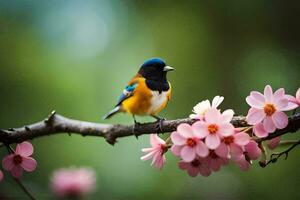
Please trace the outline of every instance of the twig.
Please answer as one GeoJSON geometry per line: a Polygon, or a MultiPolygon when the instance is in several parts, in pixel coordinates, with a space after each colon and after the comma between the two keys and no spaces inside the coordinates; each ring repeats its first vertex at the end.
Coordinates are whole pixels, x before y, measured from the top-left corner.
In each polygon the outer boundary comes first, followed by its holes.
{"type": "MultiPolygon", "coordinates": [[[[117,138],[125,137],[129,136],[156,133],[160,132],[159,122],[148,123],[132,126],[134,125],[122,125],[102,124],[83,121],[76,120],[65,117],[54,112],[52,112],[45,120],[19,128],[8,130],[0,130],[0,142],[7,144],[17,143],[43,136],[64,133],[70,133],[79,134],[83,136],[93,136],[104,137],[109,144],[115,144],[117,138]]],[[[255,140],[258,142],[271,139],[289,132],[296,132],[300,127],[300,112],[290,117],[288,126],[285,129],[279,130],[265,138],[255,140]]],[[[195,122],[195,120],[188,118],[183,119],[169,120],[162,121],[161,127],[163,133],[175,131],[178,125],[182,123],[186,123],[191,124],[195,122]]],[[[235,127],[244,127],[249,126],[246,121],[244,116],[235,116],[231,122],[235,127]]]]}
{"type": "Polygon", "coordinates": [[[273,163],[277,162],[277,161],[281,156],[285,155],[285,161],[288,158],[289,152],[297,146],[300,145],[300,140],[297,141],[297,142],[292,145],[292,146],[285,150],[281,152],[277,153],[275,153],[271,154],[270,159],[266,164],[267,165],[271,163],[273,163]]]}

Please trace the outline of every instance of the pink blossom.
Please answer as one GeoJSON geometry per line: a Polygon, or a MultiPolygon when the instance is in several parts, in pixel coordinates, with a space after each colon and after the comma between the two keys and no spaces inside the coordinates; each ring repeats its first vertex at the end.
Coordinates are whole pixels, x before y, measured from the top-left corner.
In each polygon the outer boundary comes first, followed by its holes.
{"type": "Polygon", "coordinates": [[[0,182],[3,180],[4,176],[2,170],[0,170],[0,182]]]}
{"type": "Polygon", "coordinates": [[[293,108],[289,106],[289,102],[286,96],[283,88],[278,89],[273,95],[273,92],[271,86],[267,85],[264,90],[264,95],[256,91],[252,91],[246,99],[246,101],[251,107],[246,118],[247,118],[247,122],[251,125],[256,125],[262,122],[264,129],[269,133],[273,133],[277,128],[282,129],[286,127],[288,123],[288,119],[287,115],[283,111],[293,110],[293,108]]]}
{"type": "Polygon", "coordinates": [[[271,149],[271,150],[276,148],[280,143],[281,137],[279,136],[280,137],[276,137],[270,140],[269,140],[267,144],[269,149],[271,149]]]}
{"type": "Polygon", "coordinates": [[[203,157],[207,156],[209,152],[207,147],[201,139],[200,134],[196,132],[194,126],[192,128],[189,124],[183,123],[178,126],[176,131],[171,134],[171,139],[174,145],[171,148],[172,153],[177,156],[180,156],[185,162],[189,162],[193,161],[196,157],[197,155],[201,157],[203,157]]]}
{"type": "Polygon", "coordinates": [[[205,158],[204,157],[204,161],[209,168],[210,169],[213,171],[219,171],[222,165],[227,165],[229,163],[229,159],[218,156],[214,150],[210,150],[210,151],[209,155],[205,158]]]}
{"type": "Polygon", "coordinates": [[[54,194],[58,196],[59,197],[81,197],[89,193],[94,190],[96,183],[96,177],[95,173],[92,169],[86,168],[63,168],[54,172],[52,177],[51,178],[51,188],[54,194]]]}
{"type": "Polygon", "coordinates": [[[186,170],[188,174],[192,177],[196,177],[199,174],[206,177],[210,175],[211,173],[211,171],[203,159],[199,158],[195,158],[193,161],[189,162],[180,161],[178,164],[179,168],[183,170],[186,170]]]}
{"type": "Polygon", "coordinates": [[[295,97],[290,95],[286,95],[286,96],[288,99],[291,104],[292,102],[292,106],[294,106],[294,108],[298,108],[296,107],[300,106],[300,89],[299,87],[296,93],[296,96],[295,97]]]}
{"type": "Polygon", "coordinates": [[[211,104],[209,100],[202,101],[195,106],[194,106],[193,110],[194,114],[192,114],[191,113],[190,118],[194,119],[198,119],[203,120],[205,114],[208,109],[212,108],[216,108],[223,102],[224,98],[223,96],[215,96],[211,104]]]}
{"type": "Polygon", "coordinates": [[[11,175],[15,177],[15,178],[19,178],[22,176],[23,170],[30,172],[34,171],[36,168],[37,164],[36,160],[31,157],[30,157],[33,153],[33,147],[31,143],[27,142],[23,142],[17,145],[15,153],[7,155],[2,161],[3,168],[8,171],[10,171],[11,175]]]}
{"type": "Polygon", "coordinates": [[[223,138],[221,143],[217,149],[215,149],[215,153],[219,156],[225,158],[230,158],[230,155],[231,149],[236,148],[240,148],[242,149],[245,145],[249,143],[250,139],[250,137],[247,133],[243,132],[240,132],[237,128],[236,131],[234,134],[235,135],[228,136],[223,138]]]}
{"type": "Polygon", "coordinates": [[[159,137],[158,136],[157,134],[151,134],[150,137],[150,143],[152,147],[150,148],[144,148],[143,147],[142,152],[147,153],[147,154],[141,157],[141,160],[145,161],[146,160],[152,159],[152,161],[151,165],[154,165],[156,168],[161,169],[164,165],[166,161],[166,159],[164,153],[167,151],[166,142],[159,137]]]}
{"type": "Polygon", "coordinates": [[[232,110],[227,110],[222,113],[218,110],[214,108],[209,108],[205,114],[205,120],[203,121],[199,121],[193,124],[193,128],[195,136],[196,135],[200,138],[205,138],[205,143],[209,149],[216,149],[221,144],[221,140],[223,137],[227,137],[233,135],[234,131],[234,127],[233,126],[230,122],[234,114],[232,110]]]}
{"type": "Polygon", "coordinates": [[[250,142],[246,145],[245,146],[245,153],[247,157],[251,160],[256,160],[260,157],[262,152],[261,151],[261,150],[256,142],[252,140],[250,140],[250,142]]]}

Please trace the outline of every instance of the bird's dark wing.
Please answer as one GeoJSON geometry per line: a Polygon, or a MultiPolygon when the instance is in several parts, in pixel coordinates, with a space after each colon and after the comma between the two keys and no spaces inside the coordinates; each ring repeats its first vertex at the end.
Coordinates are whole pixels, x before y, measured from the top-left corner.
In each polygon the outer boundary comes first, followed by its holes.
{"type": "Polygon", "coordinates": [[[139,83],[133,83],[127,86],[126,87],[123,91],[122,95],[120,96],[118,101],[116,105],[117,106],[118,106],[126,99],[132,96],[134,91],[136,88],[138,84],[139,83]]]}

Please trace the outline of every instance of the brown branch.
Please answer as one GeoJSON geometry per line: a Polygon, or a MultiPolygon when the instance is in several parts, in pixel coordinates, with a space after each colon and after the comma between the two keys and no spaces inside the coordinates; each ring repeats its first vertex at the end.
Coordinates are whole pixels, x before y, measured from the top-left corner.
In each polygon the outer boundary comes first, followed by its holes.
{"type": "MultiPolygon", "coordinates": [[[[137,125],[121,125],[103,124],[81,121],[68,118],[52,112],[45,120],[19,128],[13,128],[6,130],[0,130],[0,142],[5,144],[18,143],[27,140],[47,135],[51,135],[61,133],[72,133],[79,134],[83,136],[95,136],[104,137],[108,143],[113,145],[116,141],[117,138],[125,137],[134,135],[139,136],[143,134],[148,134],[162,132],[170,132],[175,131],[178,125],[182,123],[186,123],[191,124],[195,122],[195,120],[187,118],[184,119],[168,120],[163,121],[161,125],[162,130],[160,132],[159,122],[148,123],[137,125]]],[[[277,132],[264,139],[257,139],[258,143],[267,139],[271,139],[277,136],[282,135],[288,132],[294,132],[300,128],[300,114],[299,113],[290,117],[288,127],[277,132]]],[[[236,127],[243,127],[248,126],[243,116],[235,116],[231,122],[236,127]]]]}

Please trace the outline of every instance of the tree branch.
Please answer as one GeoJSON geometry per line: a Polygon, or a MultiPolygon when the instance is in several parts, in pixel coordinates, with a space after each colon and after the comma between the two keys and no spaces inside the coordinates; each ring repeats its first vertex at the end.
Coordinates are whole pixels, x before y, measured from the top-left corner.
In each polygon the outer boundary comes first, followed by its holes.
{"type": "MultiPolygon", "coordinates": [[[[162,129],[160,132],[159,122],[148,123],[137,125],[120,125],[104,124],[81,121],[68,118],[58,114],[53,111],[45,120],[19,128],[13,128],[6,130],[0,130],[0,142],[7,144],[18,143],[27,140],[47,135],[51,135],[61,133],[72,133],[79,134],[83,136],[96,136],[105,138],[109,144],[115,144],[117,138],[125,137],[134,135],[137,136],[144,134],[148,134],[162,132],[170,132],[175,131],[178,125],[182,123],[186,123],[191,124],[195,122],[195,120],[189,118],[172,120],[166,120],[162,122],[162,129]]],[[[300,127],[300,113],[297,113],[289,118],[289,125],[285,129],[279,130],[265,138],[255,140],[259,142],[271,139],[289,132],[296,132],[300,127]]],[[[243,127],[248,126],[244,116],[235,116],[231,122],[236,127],[243,127]]]]}

